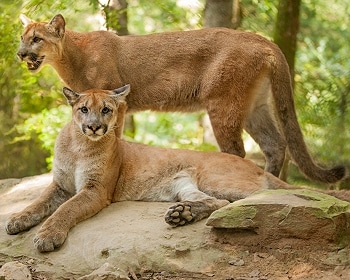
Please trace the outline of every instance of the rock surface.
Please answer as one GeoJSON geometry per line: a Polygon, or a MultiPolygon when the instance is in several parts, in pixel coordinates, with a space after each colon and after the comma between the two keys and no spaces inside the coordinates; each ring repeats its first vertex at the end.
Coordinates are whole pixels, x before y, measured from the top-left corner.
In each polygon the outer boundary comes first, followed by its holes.
{"type": "MultiPolygon", "coordinates": [[[[61,249],[50,253],[41,254],[34,249],[33,238],[40,225],[20,234],[11,236],[6,234],[4,227],[5,221],[11,213],[19,211],[34,200],[51,180],[50,174],[20,180],[14,179],[0,181],[0,257],[1,272],[10,267],[19,272],[24,268],[29,269],[30,274],[28,279],[57,279],[160,279],[164,280],[171,279],[292,279],[350,279],[350,249],[344,239],[342,244],[332,241],[336,238],[313,233],[307,228],[306,240],[279,233],[284,231],[276,226],[272,229],[264,229],[264,221],[259,226],[259,230],[252,231],[250,227],[237,229],[215,229],[205,225],[206,220],[180,228],[171,228],[164,221],[164,214],[171,203],[125,202],[112,204],[93,217],[80,223],[71,230],[65,243],[61,249]],[[18,268],[13,262],[21,264],[18,268]]],[[[332,219],[338,210],[333,213],[334,207],[327,210],[332,219]]],[[[281,224],[286,223],[293,211],[292,209],[281,224]]],[[[269,221],[267,213],[261,213],[261,217],[269,221]]],[[[298,215],[301,220],[309,219],[309,216],[298,215]]],[[[0,275],[0,279],[13,279],[9,276],[5,277],[0,275]]],[[[347,206],[341,204],[345,213],[347,206]]],[[[293,203],[289,201],[284,207],[293,203]]],[[[286,209],[280,213],[287,213],[286,209]]],[[[345,228],[349,228],[349,221],[345,228]]],[[[302,210],[302,206],[296,208],[302,210]]]]}
{"type": "Polygon", "coordinates": [[[11,280],[9,279],[18,280],[30,280],[32,279],[30,270],[29,270],[27,266],[17,261],[16,261],[6,263],[1,267],[0,272],[0,279],[11,280]]]}
{"type": "Polygon", "coordinates": [[[245,199],[230,204],[214,212],[209,218],[206,224],[217,228],[244,229],[251,230],[260,235],[282,238],[295,237],[293,238],[309,239],[324,238],[331,241],[341,240],[350,235],[350,203],[343,201],[331,196],[310,190],[301,190],[264,190],[256,193],[245,199]]]}

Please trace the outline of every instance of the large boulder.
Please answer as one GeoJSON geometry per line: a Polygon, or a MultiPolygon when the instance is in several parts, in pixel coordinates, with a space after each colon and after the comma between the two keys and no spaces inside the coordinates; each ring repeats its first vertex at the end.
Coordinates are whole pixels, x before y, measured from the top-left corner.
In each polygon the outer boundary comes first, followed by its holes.
{"type": "Polygon", "coordinates": [[[164,216],[167,210],[173,203],[127,202],[114,203],[93,217],[75,226],[70,232],[66,241],[61,248],[53,252],[42,254],[35,250],[33,243],[33,239],[41,224],[25,232],[15,235],[7,235],[4,228],[6,219],[14,212],[20,211],[37,197],[50,182],[53,177],[49,174],[18,180],[0,180],[0,253],[8,260],[24,257],[24,262],[35,267],[35,272],[46,276],[55,275],[52,279],[77,279],[83,276],[87,279],[99,279],[100,275],[102,280],[108,274],[109,279],[125,279],[129,271],[138,271],[145,269],[159,271],[180,271],[203,272],[209,265],[227,254],[214,247],[209,251],[207,242],[211,229],[205,226],[205,220],[184,228],[173,228],[165,223],[164,216]]]}
{"type": "MultiPolygon", "coordinates": [[[[326,239],[334,240],[335,236],[330,229],[326,236],[318,236],[322,233],[318,227],[332,229],[327,220],[334,220],[338,229],[341,219],[344,223],[344,231],[349,228],[345,221],[348,217],[348,204],[335,200],[333,206],[320,206],[321,210],[312,212],[308,206],[295,207],[290,196],[286,197],[276,199],[276,192],[266,193],[246,199],[255,201],[256,206],[262,198],[274,197],[266,211],[253,210],[247,206],[241,217],[241,227],[248,230],[238,231],[227,229],[217,229],[205,225],[205,220],[194,224],[178,228],[172,228],[165,223],[164,216],[167,209],[173,203],[125,202],[111,204],[93,217],[80,223],[72,228],[64,245],[54,252],[42,254],[34,249],[33,239],[41,224],[25,232],[15,235],[7,235],[4,229],[6,219],[14,212],[18,212],[35,199],[52,180],[52,176],[47,174],[30,178],[0,180],[0,267],[0,278],[5,280],[14,279],[12,275],[20,275],[25,279],[86,279],[160,279],[164,280],[187,279],[330,279],[338,280],[349,279],[350,270],[349,247],[334,242],[330,243],[326,239]],[[299,236],[305,234],[309,239],[305,241],[295,238],[266,240],[269,234],[273,237],[286,236],[287,224],[291,227],[299,226],[298,230],[293,229],[299,236]],[[289,223],[289,217],[295,211],[302,211],[298,218],[304,221],[305,230],[300,224],[289,223]],[[324,212],[328,213],[324,224],[320,222],[310,224],[313,212],[315,217],[324,212]],[[279,223],[286,226],[272,224],[270,220],[278,221],[273,215],[279,216],[279,223]],[[259,215],[263,222],[256,222],[259,215]],[[272,212],[272,208],[281,210],[272,212]]],[[[296,192],[295,201],[299,197],[308,205],[314,201],[331,198],[321,196],[308,200],[305,192],[296,192]]],[[[221,219],[229,223],[230,218],[225,217],[226,213],[221,219]]]]}
{"type": "Polygon", "coordinates": [[[287,237],[292,237],[306,239],[323,237],[325,239],[333,241],[345,238],[350,234],[350,203],[338,199],[334,197],[319,192],[303,189],[298,189],[294,190],[266,190],[260,191],[246,198],[230,204],[212,213],[206,224],[213,227],[218,228],[240,229],[251,230],[260,235],[269,236],[274,236],[278,238],[287,237]]]}

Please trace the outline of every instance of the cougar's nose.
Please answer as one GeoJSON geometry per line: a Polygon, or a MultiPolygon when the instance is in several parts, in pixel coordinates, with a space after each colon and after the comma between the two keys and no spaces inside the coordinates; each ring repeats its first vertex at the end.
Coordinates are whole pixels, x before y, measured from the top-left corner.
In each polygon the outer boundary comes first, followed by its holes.
{"type": "Polygon", "coordinates": [[[17,51],[17,55],[19,59],[23,60],[27,55],[27,53],[19,51],[18,53],[17,51]]]}
{"type": "Polygon", "coordinates": [[[95,133],[97,131],[101,128],[101,125],[88,125],[88,128],[95,133]]]}

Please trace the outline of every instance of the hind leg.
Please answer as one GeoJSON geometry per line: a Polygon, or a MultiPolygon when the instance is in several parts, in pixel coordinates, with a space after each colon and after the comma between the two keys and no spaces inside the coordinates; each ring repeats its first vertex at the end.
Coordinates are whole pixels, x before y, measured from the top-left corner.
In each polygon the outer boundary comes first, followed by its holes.
{"type": "Polygon", "coordinates": [[[165,221],[170,225],[174,227],[181,226],[201,220],[207,217],[214,211],[228,204],[230,202],[226,200],[217,199],[206,194],[198,189],[198,188],[192,181],[189,175],[182,171],[180,175],[175,178],[172,186],[176,193],[176,197],[180,202],[177,203],[169,208],[165,216],[165,221]]]}
{"type": "Polygon", "coordinates": [[[272,117],[268,105],[264,103],[264,105],[254,108],[249,116],[246,120],[245,129],[259,145],[266,158],[266,163],[265,170],[271,173],[275,176],[278,177],[282,168],[285,157],[286,148],[287,146],[286,142],[284,138],[279,131],[276,123],[272,117]]]}

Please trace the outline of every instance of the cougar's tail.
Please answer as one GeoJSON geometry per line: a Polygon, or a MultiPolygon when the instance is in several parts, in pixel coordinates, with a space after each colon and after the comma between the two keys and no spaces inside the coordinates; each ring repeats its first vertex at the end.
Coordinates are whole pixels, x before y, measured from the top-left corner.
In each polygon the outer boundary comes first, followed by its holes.
{"type": "Polygon", "coordinates": [[[343,166],[337,166],[330,169],[325,169],[315,164],[308,151],[297,119],[294,103],[293,91],[292,86],[291,79],[287,62],[284,56],[280,50],[276,48],[277,50],[274,55],[269,57],[269,63],[271,66],[271,85],[273,97],[275,101],[277,116],[281,124],[281,127],[288,145],[290,156],[297,165],[303,174],[313,180],[326,183],[334,183],[345,178],[347,174],[347,169],[343,166]]]}

